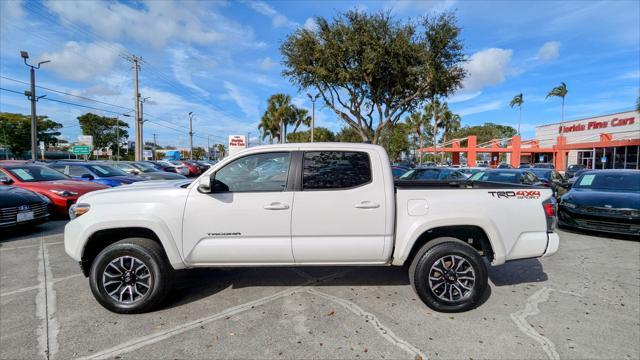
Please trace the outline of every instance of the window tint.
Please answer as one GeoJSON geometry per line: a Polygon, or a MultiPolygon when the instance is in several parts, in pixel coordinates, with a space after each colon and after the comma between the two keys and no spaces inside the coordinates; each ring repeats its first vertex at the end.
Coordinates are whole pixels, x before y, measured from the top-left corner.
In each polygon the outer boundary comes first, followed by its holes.
{"type": "Polygon", "coordinates": [[[369,157],[366,153],[358,152],[324,151],[322,152],[305,152],[303,162],[303,190],[322,189],[335,189],[356,187],[367,183],[371,181],[371,167],[369,157]]]}
{"type": "Polygon", "coordinates": [[[85,167],[79,166],[70,165],[69,167],[68,165],[68,173],[66,173],[67,175],[74,176],[81,176],[85,174],[89,174],[89,171],[84,168],[85,167]]]}
{"type": "Polygon", "coordinates": [[[226,165],[215,174],[215,179],[224,189],[228,188],[228,192],[253,192],[276,191],[283,191],[286,189],[289,165],[290,161],[290,153],[263,153],[248,156],[238,159],[226,165]]]}

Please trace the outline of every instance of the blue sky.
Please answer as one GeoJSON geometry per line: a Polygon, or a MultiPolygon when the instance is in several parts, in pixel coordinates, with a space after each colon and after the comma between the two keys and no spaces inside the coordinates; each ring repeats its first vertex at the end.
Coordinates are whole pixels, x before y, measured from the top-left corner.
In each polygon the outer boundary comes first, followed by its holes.
{"type": "MultiPolygon", "coordinates": [[[[132,70],[126,56],[134,53],[144,59],[140,76],[140,93],[149,98],[144,108],[150,122],[145,123],[145,140],[150,141],[156,132],[159,144],[188,145],[188,112],[194,111],[194,145],[206,145],[208,135],[212,142],[225,142],[227,135],[252,133],[252,143],[257,141],[257,126],[269,95],[280,92],[289,93],[297,105],[310,108],[309,100],[281,76],[279,45],[287,35],[300,27],[313,28],[315,16],[330,17],[339,12],[354,8],[364,11],[388,10],[400,20],[446,10],[456,11],[468,60],[465,65],[469,73],[462,90],[449,99],[450,107],[462,116],[463,126],[491,122],[517,126],[517,110],[509,108],[508,103],[516,93],[524,92],[522,131],[524,138],[533,138],[535,126],[560,121],[560,99],[544,99],[547,92],[562,81],[567,83],[565,119],[573,119],[633,109],[640,89],[640,2],[636,1],[494,1],[304,1],[231,1],[227,2],[127,1],[94,2],[88,1],[4,1],[0,2],[0,74],[6,78],[28,81],[28,71],[19,55],[19,50],[28,50],[33,60],[53,60],[37,72],[38,85],[104,102],[100,103],[41,89],[38,95],[116,112],[126,112],[133,107],[132,70]]],[[[52,101],[39,100],[38,112],[64,124],[63,135],[74,142],[79,134],[76,117],[87,111],[112,116],[110,112],[91,110],[52,101]]],[[[0,91],[0,111],[29,113],[29,104],[24,95],[0,91]]],[[[328,108],[317,111],[316,124],[336,131],[343,125],[328,108]]],[[[0,87],[22,92],[27,86],[1,77],[0,87]]]]}

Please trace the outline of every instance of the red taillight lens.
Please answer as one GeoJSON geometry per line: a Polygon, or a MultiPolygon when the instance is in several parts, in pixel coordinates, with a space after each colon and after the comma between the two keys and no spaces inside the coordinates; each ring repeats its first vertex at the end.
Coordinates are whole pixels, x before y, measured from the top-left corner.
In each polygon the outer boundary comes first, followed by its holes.
{"type": "Polygon", "coordinates": [[[555,212],[555,208],[554,204],[549,202],[550,203],[543,203],[543,207],[546,215],[548,217],[553,217],[556,215],[555,212]]]}

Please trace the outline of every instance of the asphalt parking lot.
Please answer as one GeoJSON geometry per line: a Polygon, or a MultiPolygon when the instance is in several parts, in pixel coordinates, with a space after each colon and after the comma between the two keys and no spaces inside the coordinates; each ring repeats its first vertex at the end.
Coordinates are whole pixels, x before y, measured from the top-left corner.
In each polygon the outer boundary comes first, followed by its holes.
{"type": "Polygon", "coordinates": [[[490,269],[491,294],[479,308],[466,313],[448,314],[434,312],[421,303],[410,286],[404,269],[355,267],[325,268],[280,268],[184,271],[165,306],[158,311],[140,315],[116,315],[102,308],[92,297],[87,280],[80,273],[79,266],[64,253],[62,231],[65,222],[55,221],[35,228],[9,234],[1,233],[0,250],[0,359],[33,358],[67,359],[74,358],[286,358],[376,358],[380,359],[453,358],[521,358],[540,359],[579,358],[640,359],[640,242],[561,231],[560,251],[550,258],[519,261],[490,269]]]}

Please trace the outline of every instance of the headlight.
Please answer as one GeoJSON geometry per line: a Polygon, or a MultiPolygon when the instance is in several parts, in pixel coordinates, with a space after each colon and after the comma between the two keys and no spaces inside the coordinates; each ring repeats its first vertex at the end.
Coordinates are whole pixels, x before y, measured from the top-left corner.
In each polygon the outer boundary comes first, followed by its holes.
{"type": "Polygon", "coordinates": [[[90,210],[90,205],[88,204],[81,203],[79,204],[74,204],[70,206],[69,211],[69,216],[72,220],[86,213],[90,210]]]}
{"type": "Polygon", "coordinates": [[[51,204],[52,202],[49,198],[41,194],[37,193],[36,193],[42,200],[48,204],[51,204]]]}
{"type": "Polygon", "coordinates": [[[65,197],[74,196],[79,194],[76,192],[71,191],[54,189],[50,189],[49,191],[60,196],[65,197]]]}

